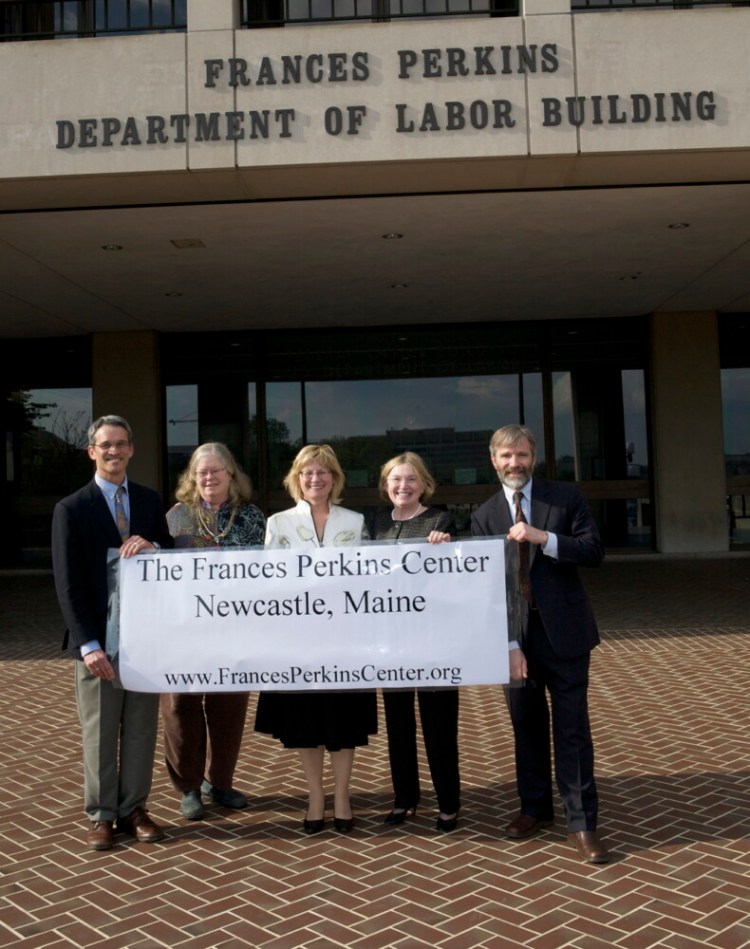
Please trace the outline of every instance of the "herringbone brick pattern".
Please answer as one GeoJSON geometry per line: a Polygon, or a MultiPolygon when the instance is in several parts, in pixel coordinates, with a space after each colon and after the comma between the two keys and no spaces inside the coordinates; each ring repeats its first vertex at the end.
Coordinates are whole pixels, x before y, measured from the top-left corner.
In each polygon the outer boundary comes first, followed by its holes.
{"type": "Polygon", "coordinates": [[[615,852],[612,864],[596,868],[580,862],[566,841],[562,822],[529,842],[506,841],[501,830],[515,809],[510,733],[500,688],[473,688],[462,691],[461,732],[463,808],[459,830],[446,836],[434,832],[434,803],[426,776],[422,807],[415,820],[393,829],[381,824],[391,796],[383,735],[357,754],[354,782],[357,826],[349,838],[330,830],[310,839],[299,830],[305,800],[294,754],[248,728],[236,784],[252,798],[244,813],[212,807],[206,822],[184,822],[158,759],[150,811],[169,830],[166,842],[146,846],[121,837],[112,852],[86,851],[80,797],[81,767],[70,663],[58,654],[60,624],[48,575],[0,575],[0,700],[2,712],[0,766],[0,946],[199,947],[430,949],[544,949],[618,947],[625,949],[739,949],[750,944],[750,614],[750,557],[701,561],[614,562],[586,576],[605,639],[593,658],[591,701],[602,809],[601,830],[615,852]]]}

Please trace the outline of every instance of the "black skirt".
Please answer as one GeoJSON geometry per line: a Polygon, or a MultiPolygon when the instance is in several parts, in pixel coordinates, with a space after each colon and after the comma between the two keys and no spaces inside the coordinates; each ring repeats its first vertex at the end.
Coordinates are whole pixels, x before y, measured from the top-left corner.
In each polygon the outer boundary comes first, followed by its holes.
{"type": "Polygon", "coordinates": [[[377,734],[377,703],[375,691],[285,693],[275,692],[262,692],[258,699],[255,723],[255,731],[273,736],[287,748],[312,748],[324,745],[328,752],[368,745],[368,736],[377,734]]]}

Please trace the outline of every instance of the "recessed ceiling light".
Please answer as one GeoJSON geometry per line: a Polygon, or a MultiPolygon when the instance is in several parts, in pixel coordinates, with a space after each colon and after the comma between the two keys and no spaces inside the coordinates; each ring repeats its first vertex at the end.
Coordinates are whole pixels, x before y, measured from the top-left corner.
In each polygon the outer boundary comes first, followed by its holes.
{"type": "Polygon", "coordinates": [[[389,232],[382,235],[383,240],[397,240],[403,238],[403,234],[396,232],[389,232]]]}
{"type": "Polygon", "coordinates": [[[205,248],[206,245],[199,239],[174,239],[170,241],[177,249],[184,249],[205,248]]]}
{"type": "Polygon", "coordinates": [[[108,251],[119,251],[123,249],[122,245],[116,244],[108,244],[102,245],[101,249],[108,251]]]}
{"type": "Polygon", "coordinates": [[[685,229],[690,227],[690,224],[685,222],[676,222],[678,223],[673,223],[667,226],[670,229],[685,229]]]}

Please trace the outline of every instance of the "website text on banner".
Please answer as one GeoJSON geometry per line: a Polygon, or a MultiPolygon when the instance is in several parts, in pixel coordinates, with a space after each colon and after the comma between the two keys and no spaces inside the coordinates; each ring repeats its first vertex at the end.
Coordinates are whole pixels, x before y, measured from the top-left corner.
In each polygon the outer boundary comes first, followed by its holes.
{"type": "Polygon", "coordinates": [[[334,689],[429,687],[503,683],[508,681],[507,624],[504,541],[483,539],[434,546],[424,543],[296,550],[188,550],[164,551],[120,561],[119,673],[125,689],[157,692],[298,691],[334,689]]]}

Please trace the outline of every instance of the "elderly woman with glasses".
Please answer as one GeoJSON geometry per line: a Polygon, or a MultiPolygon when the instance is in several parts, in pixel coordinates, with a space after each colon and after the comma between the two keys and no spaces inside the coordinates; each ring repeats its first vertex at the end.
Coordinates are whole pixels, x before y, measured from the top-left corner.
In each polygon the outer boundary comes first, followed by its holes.
{"type": "MultiPolygon", "coordinates": [[[[161,696],[165,759],[169,776],[175,788],[182,792],[181,813],[186,819],[197,820],[204,816],[203,795],[223,807],[244,808],[248,803],[245,796],[233,788],[233,779],[242,740],[249,696],[247,692],[165,694],[161,696]]],[[[167,522],[176,548],[260,546],[264,540],[265,517],[251,501],[252,488],[249,478],[240,468],[229,449],[221,443],[205,443],[197,448],[180,478],[176,492],[177,504],[167,512],[167,522]]]]}
{"type": "MultiPolygon", "coordinates": [[[[296,693],[263,692],[259,697],[255,726],[256,731],[273,735],[286,747],[297,750],[308,788],[308,806],[302,829],[308,834],[318,833],[324,828],[325,794],[323,780],[325,752],[329,753],[334,783],[333,827],[339,833],[348,833],[354,827],[349,788],[355,748],[368,744],[368,736],[377,732],[376,694],[368,691],[335,692],[319,691],[296,693]]],[[[368,538],[363,516],[338,505],[346,479],[335,454],[329,445],[308,445],[298,453],[283,483],[296,504],[294,508],[270,516],[267,527],[266,547],[271,549],[306,548],[355,545],[368,538]]]]}

